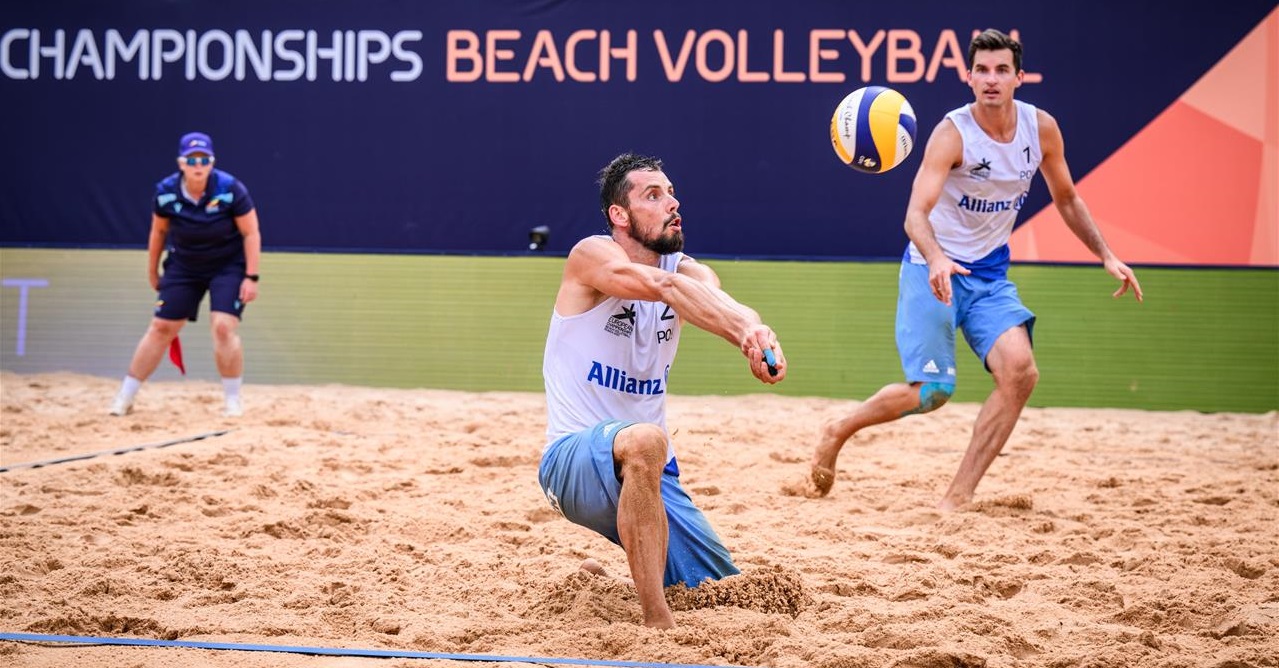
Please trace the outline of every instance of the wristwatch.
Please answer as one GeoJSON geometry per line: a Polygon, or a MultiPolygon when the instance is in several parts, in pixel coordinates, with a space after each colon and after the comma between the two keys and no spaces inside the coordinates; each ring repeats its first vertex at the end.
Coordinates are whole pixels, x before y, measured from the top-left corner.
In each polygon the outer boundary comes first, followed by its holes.
{"type": "Polygon", "coordinates": [[[256,283],[260,280],[260,274],[244,274],[246,275],[243,277],[256,283]]]}

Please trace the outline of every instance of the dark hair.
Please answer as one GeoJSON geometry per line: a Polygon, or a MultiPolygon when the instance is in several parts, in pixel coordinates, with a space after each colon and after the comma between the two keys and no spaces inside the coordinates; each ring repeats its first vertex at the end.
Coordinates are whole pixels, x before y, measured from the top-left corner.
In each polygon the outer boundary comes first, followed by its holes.
{"type": "Polygon", "coordinates": [[[977,51],[996,51],[1006,49],[1012,51],[1014,71],[1022,71],[1022,44],[1008,35],[996,29],[987,29],[974,37],[970,43],[968,54],[968,69],[972,69],[977,51]]]}
{"type": "Polygon", "coordinates": [[[627,178],[628,173],[636,170],[653,171],[662,171],[662,161],[657,158],[628,152],[617,156],[599,172],[597,183],[600,187],[600,196],[601,210],[608,222],[608,229],[612,229],[613,225],[608,212],[610,206],[616,204],[624,207],[628,206],[627,193],[632,185],[627,178]]]}

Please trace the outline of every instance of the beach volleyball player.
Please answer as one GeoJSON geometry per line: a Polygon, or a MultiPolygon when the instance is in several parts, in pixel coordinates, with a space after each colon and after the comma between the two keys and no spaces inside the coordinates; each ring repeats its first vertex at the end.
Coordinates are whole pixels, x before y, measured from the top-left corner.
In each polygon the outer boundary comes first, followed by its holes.
{"type": "Polygon", "coordinates": [[[1075,188],[1064,154],[1064,141],[1056,120],[1044,111],[1013,98],[1023,79],[1021,44],[998,30],[986,30],[975,37],[969,47],[967,80],[975,100],[945,115],[928,140],[907,207],[905,226],[910,241],[900,268],[896,339],[906,381],[887,385],[849,414],[826,425],[812,459],[810,476],[818,494],[828,494],[834,482],[837,458],[847,439],[863,428],[938,409],[952,396],[956,385],[955,331],[962,328],[966,341],[992,375],[995,387],[980,411],[959,469],[937,507],[946,512],[971,501],[981,478],[1006,443],[1039,377],[1031,345],[1035,315],[1022,304],[1015,285],[1007,279],[1010,255],[1008,239],[1035,172],[1043,174],[1055,206],[1069,228],[1103,263],[1105,270],[1122,283],[1113,296],[1119,297],[1131,289],[1139,302],[1144,296],[1134,272],[1111,251],[1075,188]]]}
{"type": "MultiPolygon", "coordinates": [[[[667,385],[684,321],[723,338],[741,350],[751,374],[768,385],[785,379],[787,364],[773,330],[761,322],[759,315],[724,292],[714,271],[683,254],[683,220],[674,188],[659,159],[627,153],[617,157],[599,173],[601,205],[610,233],[580,240],[568,256],[555,300],[546,344],[543,369],[548,413],[548,438],[539,469],[539,482],[550,505],[570,520],[602,535],[625,550],[646,626],[670,629],[675,623],[664,596],[664,587],[682,582],[690,588],[740,572],[714,530],[680,485],[679,468],[665,418],[667,385]]],[[[590,559],[582,568],[600,572],[590,559]]]]}

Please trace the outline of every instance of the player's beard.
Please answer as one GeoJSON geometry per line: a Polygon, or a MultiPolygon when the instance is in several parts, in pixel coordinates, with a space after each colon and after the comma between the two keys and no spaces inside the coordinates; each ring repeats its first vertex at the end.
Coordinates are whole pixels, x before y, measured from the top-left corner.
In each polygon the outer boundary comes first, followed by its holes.
{"type": "MultiPolygon", "coordinates": [[[[663,224],[660,231],[654,236],[648,238],[642,237],[633,225],[628,227],[628,235],[647,249],[661,255],[669,254],[682,251],[684,244],[684,238],[681,229],[676,229],[670,234],[666,233],[676,217],[673,213],[663,224]]],[[[633,221],[634,216],[630,216],[633,221]]]]}

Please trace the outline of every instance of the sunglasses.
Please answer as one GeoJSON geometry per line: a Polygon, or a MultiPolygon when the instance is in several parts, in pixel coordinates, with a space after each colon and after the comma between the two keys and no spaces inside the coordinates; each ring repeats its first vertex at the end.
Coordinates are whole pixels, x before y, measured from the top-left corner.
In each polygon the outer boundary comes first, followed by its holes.
{"type": "Polygon", "coordinates": [[[204,156],[198,157],[193,156],[184,158],[180,157],[179,158],[180,163],[184,161],[187,166],[194,166],[198,165],[203,166],[208,166],[213,162],[213,158],[209,156],[204,156]]]}

